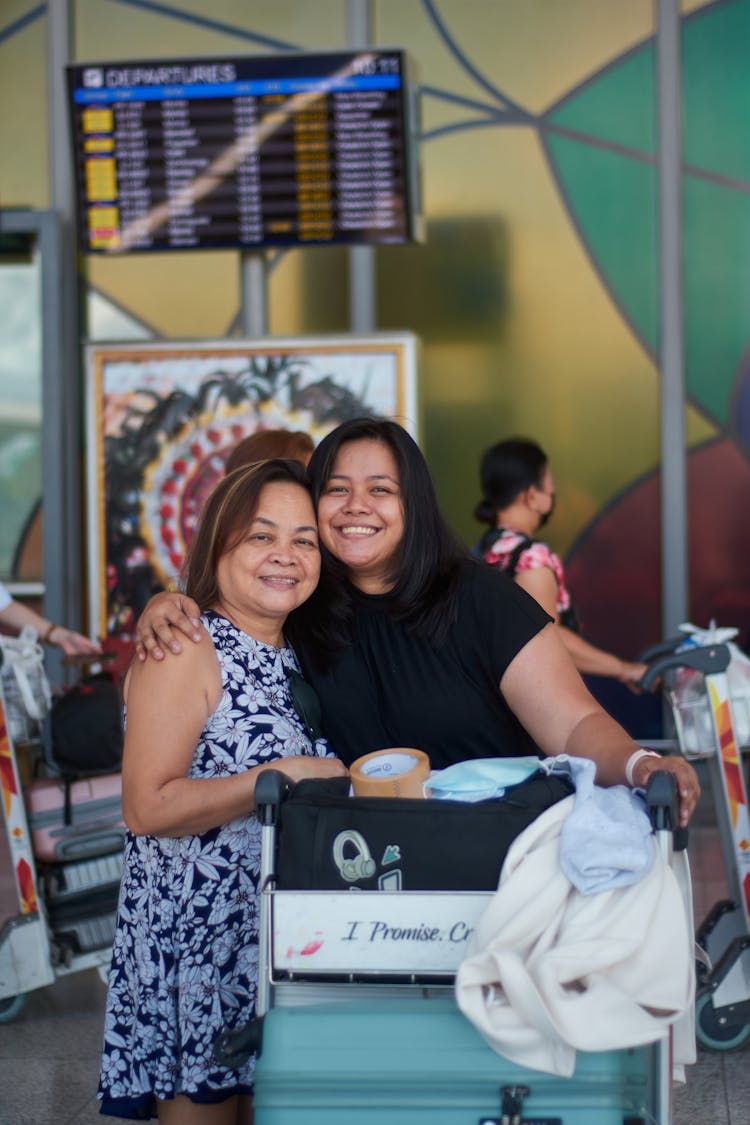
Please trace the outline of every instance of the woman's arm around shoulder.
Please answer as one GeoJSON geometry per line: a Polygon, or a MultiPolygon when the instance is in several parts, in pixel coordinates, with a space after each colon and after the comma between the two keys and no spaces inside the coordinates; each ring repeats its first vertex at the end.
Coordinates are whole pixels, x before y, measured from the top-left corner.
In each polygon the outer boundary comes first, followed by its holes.
{"type": "MultiPolygon", "coordinates": [[[[542,751],[549,756],[564,754],[592,759],[598,768],[596,778],[599,785],[629,784],[626,767],[639,748],[621,726],[606,713],[588,692],[562,642],[554,625],[548,625],[527,643],[510,663],[500,682],[500,689],[508,704],[542,751]]],[[[675,774],[680,797],[680,824],[686,825],[700,794],[700,788],[694,768],[680,756],[640,756],[633,766],[632,781],[635,786],[645,786],[650,774],[661,768],[675,774]]]]}

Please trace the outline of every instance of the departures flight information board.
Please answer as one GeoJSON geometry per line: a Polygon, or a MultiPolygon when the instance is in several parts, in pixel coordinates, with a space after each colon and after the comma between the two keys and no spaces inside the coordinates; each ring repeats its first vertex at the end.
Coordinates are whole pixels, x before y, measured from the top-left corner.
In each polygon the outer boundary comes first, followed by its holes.
{"type": "Polygon", "coordinates": [[[405,53],[376,49],[357,52],[97,63],[67,67],[75,153],[79,241],[82,251],[103,254],[230,247],[250,250],[272,245],[404,243],[418,236],[418,181],[405,53]]]}

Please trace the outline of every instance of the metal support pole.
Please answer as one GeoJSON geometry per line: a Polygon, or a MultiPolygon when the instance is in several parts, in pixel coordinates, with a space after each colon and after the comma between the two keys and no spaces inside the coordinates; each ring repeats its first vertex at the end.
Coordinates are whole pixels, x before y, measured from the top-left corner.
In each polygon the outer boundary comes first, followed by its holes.
{"type": "Polygon", "coordinates": [[[241,322],[243,334],[254,339],[262,338],[268,335],[267,265],[263,251],[242,251],[241,256],[241,322]]]}
{"type": "Polygon", "coordinates": [[[662,630],[664,636],[674,636],[678,625],[688,619],[688,582],[687,537],[685,410],[683,322],[682,257],[680,4],[678,0],[657,0],[658,144],[659,216],[660,221],[661,407],[661,472],[662,630]]]}
{"type": "MultiPolygon", "coordinates": [[[[353,332],[369,333],[375,330],[377,323],[376,265],[375,248],[371,246],[354,246],[349,248],[349,301],[350,327],[353,332]]],[[[365,48],[372,43],[372,6],[370,0],[347,0],[347,44],[352,49],[365,48]]]]}
{"type": "Polygon", "coordinates": [[[349,293],[350,331],[364,334],[372,332],[376,329],[377,321],[376,307],[375,248],[370,246],[354,246],[349,248],[349,293]]]}
{"type": "Polygon", "coordinates": [[[60,231],[60,270],[58,295],[62,354],[58,372],[60,385],[52,389],[46,381],[43,411],[45,436],[55,435],[50,447],[46,441],[43,457],[43,565],[45,584],[44,612],[47,616],[70,627],[82,628],[83,562],[81,508],[82,436],[82,404],[80,362],[80,314],[79,285],[75,239],[75,195],[73,186],[71,145],[64,66],[71,61],[73,36],[73,6],[70,0],[47,0],[47,32],[49,152],[51,209],[57,217],[60,231]]]}

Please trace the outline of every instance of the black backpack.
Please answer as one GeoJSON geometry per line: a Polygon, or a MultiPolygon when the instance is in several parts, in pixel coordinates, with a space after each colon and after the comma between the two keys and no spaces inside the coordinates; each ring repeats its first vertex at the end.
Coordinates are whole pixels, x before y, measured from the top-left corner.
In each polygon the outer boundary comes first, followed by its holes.
{"type": "Polygon", "coordinates": [[[119,686],[108,673],[103,672],[84,676],[54,701],[45,721],[43,733],[43,743],[45,762],[50,772],[69,780],[117,772],[121,769],[124,735],[122,704],[119,686]]]}

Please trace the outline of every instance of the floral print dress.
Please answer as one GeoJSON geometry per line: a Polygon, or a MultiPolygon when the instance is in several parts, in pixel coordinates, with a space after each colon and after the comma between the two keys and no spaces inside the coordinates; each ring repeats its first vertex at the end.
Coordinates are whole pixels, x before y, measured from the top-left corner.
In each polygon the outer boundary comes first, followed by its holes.
{"type": "MultiPolygon", "coordinates": [[[[200,835],[174,837],[128,836],[106,1009],[104,1043],[99,1092],[103,1113],[144,1121],[157,1113],[154,1098],[167,1099],[180,1092],[203,1104],[219,1101],[234,1094],[251,1092],[255,1057],[236,1070],[220,1066],[212,1057],[213,1042],[220,1027],[244,1026],[253,1017],[257,985],[260,826],[255,816],[244,816],[200,835]]],[[[223,691],[220,703],[203,730],[188,776],[206,778],[234,775],[285,755],[331,755],[323,739],[312,744],[292,705],[288,673],[299,670],[294,651],[258,642],[212,611],[202,618],[214,641],[221,667],[223,691]]]]}

